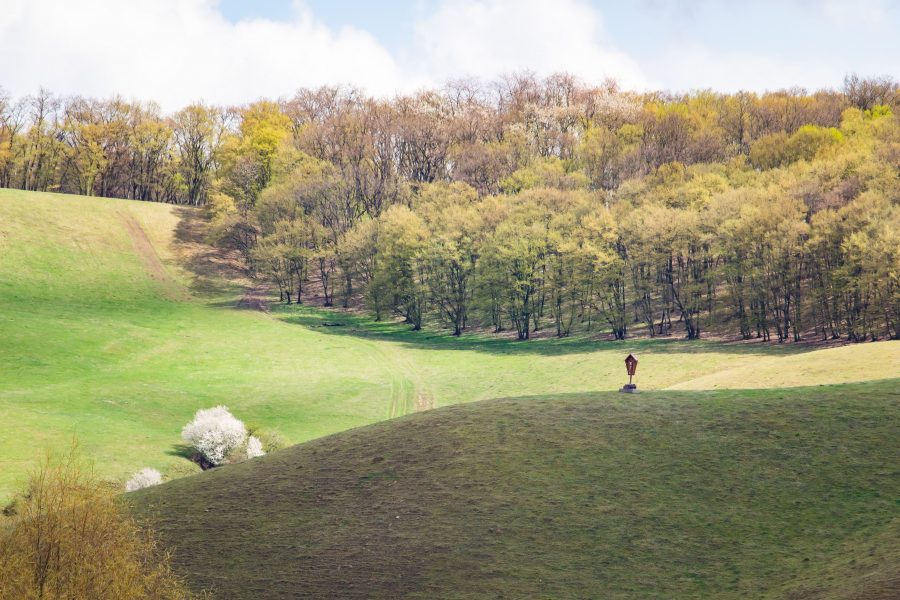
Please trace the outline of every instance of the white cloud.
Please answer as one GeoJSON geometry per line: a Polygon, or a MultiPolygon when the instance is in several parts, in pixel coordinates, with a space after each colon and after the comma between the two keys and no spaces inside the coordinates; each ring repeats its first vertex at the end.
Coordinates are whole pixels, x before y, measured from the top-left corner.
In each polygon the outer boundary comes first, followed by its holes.
{"type": "Polygon", "coordinates": [[[789,57],[778,58],[754,53],[725,52],[717,51],[698,45],[680,45],[669,47],[651,66],[651,73],[657,77],[664,89],[684,91],[709,88],[724,92],[746,90],[758,92],[796,87],[804,87],[811,91],[822,87],[839,85],[844,74],[840,67],[792,61],[789,57]]]}
{"type": "Polygon", "coordinates": [[[646,81],[637,64],[605,39],[600,14],[583,0],[557,0],[553,2],[538,0],[445,0],[436,11],[419,22],[416,28],[416,44],[420,51],[420,69],[437,79],[471,75],[489,78],[503,73],[528,69],[542,75],[557,71],[567,71],[589,81],[598,82],[607,77],[613,77],[626,87],[645,87],[646,81]]]}
{"type": "Polygon", "coordinates": [[[822,6],[825,15],[834,22],[842,24],[853,23],[860,23],[872,27],[880,28],[887,24],[888,6],[884,0],[826,0],[822,6]]]}
{"type": "Polygon", "coordinates": [[[298,3],[290,23],[259,19],[231,23],[222,16],[214,0],[4,0],[0,16],[0,84],[17,96],[33,92],[42,85],[58,93],[103,96],[115,94],[157,101],[168,111],[200,99],[220,103],[242,103],[262,96],[275,97],[292,94],[300,86],[315,86],[330,83],[352,83],[376,94],[391,94],[407,86],[393,57],[370,34],[354,28],[328,29],[298,3]]]}
{"type": "Polygon", "coordinates": [[[513,71],[529,69],[541,74],[564,70],[595,82],[611,75],[627,86],[643,86],[645,82],[636,63],[604,41],[600,15],[582,0],[561,0],[551,3],[534,0],[445,0],[418,21],[409,60],[401,63],[367,31],[349,27],[334,30],[319,22],[300,0],[294,1],[294,16],[287,22],[258,19],[231,22],[222,17],[216,0],[3,0],[0,19],[0,85],[17,96],[35,92],[42,85],[57,93],[108,96],[114,94],[158,102],[168,111],[197,100],[233,105],[259,98],[291,95],[297,88],[331,84],[353,84],[377,95],[390,95],[419,87],[440,84],[450,77],[472,75],[490,78],[513,71]]]}
{"type": "Polygon", "coordinates": [[[863,74],[897,73],[896,39],[883,34],[900,11],[890,0],[793,0],[782,12],[791,18],[812,18],[810,27],[797,29],[796,52],[787,53],[785,44],[769,44],[764,36],[731,42],[703,33],[721,31],[723,19],[752,20],[747,28],[783,15],[775,2],[765,10],[709,1],[689,5],[686,0],[648,0],[629,9],[643,35],[634,43],[636,30],[617,30],[618,40],[642,59],[640,64],[614,43],[599,11],[586,0],[448,0],[411,6],[418,6],[412,39],[395,40],[396,56],[371,34],[357,27],[329,28],[300,0],[294,0],[293,16],[285,22],[257,18],[232,23],[221,14],[217,0],[0,0],[0,85],[17,97],[32,93],[42,85],[60,94],[111,95],[158,101],[168,112],[196,100],[233,105],[264,97],[290,96],[300,87],[348,83],[380,96],[443,83],[454,76],[477,76],[487,80],[512,71],[531,70],[541,75],[564,70],[592,83],[614,76],[625,88],[698,88],[767,90],[784,87],[838,85],[846,72],[868,68],[863,74]],[[690,5],[701,31],[671,26],[671,20],[690,5]]]}

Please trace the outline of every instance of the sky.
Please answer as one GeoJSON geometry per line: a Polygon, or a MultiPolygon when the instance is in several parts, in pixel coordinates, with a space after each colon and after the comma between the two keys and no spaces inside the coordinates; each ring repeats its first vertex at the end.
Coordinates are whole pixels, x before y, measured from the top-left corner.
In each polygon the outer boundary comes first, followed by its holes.
{"type": "Polygon", "coordinates": [[[440,85],[453,78],[472,77],[488,80],[524,69],[542,75],[565,70],[592,84],[612,76],[626,89],[685,91],[699,89],[763,91],[790,87],[839,88],[845,74],[900,77],[900,0],[165,0],[0,0],[0,87],[15,98],[34,93],[42,86],[56,93],[104,97],[119,94],[129,99],[157,101],[167,112],[197,101],[219,104],[243,104],[262,97],[290,97],[300,86],[353,85],[372,95],[388,96],[440,85]]]}

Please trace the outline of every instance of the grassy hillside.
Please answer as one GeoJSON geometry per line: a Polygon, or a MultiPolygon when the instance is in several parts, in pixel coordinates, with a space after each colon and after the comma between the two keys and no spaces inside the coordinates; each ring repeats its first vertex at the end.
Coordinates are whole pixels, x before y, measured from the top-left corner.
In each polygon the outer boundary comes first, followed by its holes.
{"type": "Polygon", "coordinates": [[[431,411],[334,435],[248,462],[168,483],[129,496],[140,514],[149,516],[175,550],[175,561],[197,587],[213,587],[220,598],[698,598],[894,598],[900,589],[900,483],[896,462],[900,451],[900,380],[890,382],[763,391],[659,392],[628,396],[609,392],[497,400],[431,411]]]}
{"type": "Polygon", "coordinates": [[[276,429],[299,441],[385,417],[385,404],[373,400],[390,390],[390,371],[370,360],[371,352],[359,344],[345,343],[299,327],[288,327],[256,312],[232,310],[237,289],[192,294],[197,275],[178,268],[180,245],[174,234],[184,215],[172,207],[131,202],[53,196],[0,191],[0,412],[0,496],[7,495],[44,448],[66,446],[75,434],[102,474],[119,478],[146,464],[170,473],[176,466],[190,466],[178,453],[180,428],[198,408],[225,403],[246,421],[276,429]],[[142,255],[129,233],[128,220],[140,224],[156,255],[142,255]],[[309,350],[329,348],[345,358],[339,364],[309,350]]]}
{"type": "Polygon", "coordinates": [[[893,378],[900,375],[900,341],[895,340],[874,344],[853,345],[819,350],[788,356],[760,356],[756,360],[717,371],[701,377],[673,385],[670,389],[688,389],[749,388],[754,389],[811,385],[818,383],[840,383],[893,378]]]}
{"type": "MultiPolygon", "coordinates": [[[[148,465],[170,476],[192,469],[180,446],[180,429],[198,408],[224,404],[248,423],[279,432],[290,441],[299,442],[424,408],[506,396],[582,393],[617,389],[624,381],[622,359],[631,350],[641,357],[637,381],[643,389],[663,389],[715,373],[756,365],[771,358],[792,357],[797,373],[790,386],[875,378],[871,369],[858,369],[849,357],[878,349],[878,377],[896,375],[900,343],[855,346],[846,350],[842,360],[825,374],[812,369],[818,359],[803,346],[731,345],[670,339],[611,342],[586,339],[516,341],[468,335],[459,340],[441,331],[411,332],[401,325],[307,307],[275,307],[270,314],[234,308],[244,288],[220,272],[221,257],[201,243],[203,225],[196,211],[159,204],[0,190],[0,430],[0,499],[7,497],[45,449],[67,446],[75,435],[102,475],[118,479],[148,465]],[[323,327],[325,321],[344,323],[338,327],[323,327]]],[[[743,386],[743,378],[734,378],[729,385],[743,386]]]]}

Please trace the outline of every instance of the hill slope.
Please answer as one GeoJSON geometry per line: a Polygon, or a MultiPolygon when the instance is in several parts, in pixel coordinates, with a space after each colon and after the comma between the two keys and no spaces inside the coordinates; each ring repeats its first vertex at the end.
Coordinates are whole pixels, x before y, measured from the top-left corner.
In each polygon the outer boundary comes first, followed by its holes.
{"type": "Polygon", "coordinates": [[[858,344],[818,350],[787,356],[761,356],[752,362],[741,364],[671,386],[672,390],[731,389],[739,388],[752,389],[809,385],[816,383],[843,383],[864,380],[888,379],[900,375],[900,339],[873,344],[858,344]]]}
{"type": "Polygon", "coordinates": [[[168,483],[129,496],[139,514],[149,516],[175,552],[175,562],[197,587],[213,587],[220,598],[699,598],[888,598],[900,591],[900,550],[895,543],[900,529],[900,485],[896,461],[900,451],[900,381],[771,391],[661,392],[632,396],[602,394],[495,400],[431,411],[334,435],[261,458],[168,483]]]}
{"type": "Polygon", "coordinates": [[[85,455],[95,460],[99,474],[120,479],[147,465],[171,476],[192,467],[181,455],[179,431],[197,409],[224,403],[247,422],[283,433],[289,440],[301,441],[385,418],[395,372],[372,359],[372,348],[351,338],[337,339],[304,327],[291,326],[254,311],[234,309],[243,288],[206,273],[214,258],[191,250],[203,244],[187,231],[199,218],[197,211],[158,204],[0,190],[0,423],[0,503],[14,489],[47,448],[66,447],[76,435],[85,455]],[[328,360],[327,351],[341,357],[341,362],[328,360]]]}

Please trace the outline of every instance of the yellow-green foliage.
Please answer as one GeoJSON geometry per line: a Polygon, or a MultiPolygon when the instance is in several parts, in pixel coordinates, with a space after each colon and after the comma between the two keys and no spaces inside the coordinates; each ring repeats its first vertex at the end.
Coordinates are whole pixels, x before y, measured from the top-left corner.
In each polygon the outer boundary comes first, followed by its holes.
{"type": "Polygon", "coordinates": [[[170,568],[169,558],[149,531],[140,527],[124,508],[115,491],[98,479],[80,463],[73,451],[68,456],[55,460],[47,459],[31,477],[24,493],[18,497],[8,518],[0,517],[0,600],[55,600],[78,599],[107,600],[187,600],[195,597],[170,568]]]}
{"type": "Polygon", "coordinates": [[[537,161],[532,165],[518,170],[501,182],[500,186],[503,193],[514,194],[522,191],[539,187],[548,187],[560,189],[576,189],[585,187],[587,183],[587,178],[583,172],[572,169],[561,160],[556,157],[537,161]]]}
{"type": "Polygon", "coordinates": [[[803,125],[791,136],[783,132],[774,133],[761,137],[752,144],[750,154],[751,161],[757,168],[768,169],[790,164],[799,160],[809,161],[816,157],[819,153],[832,146],[843,142],[844,138],[843,134],[836,128],[825,128],[812,125],[803,125]]]}
{"type": "MultiPolygon", "coordinates": [[[[892,146],[900,143],[900,129],[888,110],[866,114],[851,109],[844,114],[845,130],[804,124],[793,133],[762,136],[751,146],[749,163],[742,155],[724,162],[689,164],[673,160],[612,190],[587,194],[585,188],[605,187],[606,170],[621,157],[622,144],[608,128],[592,127],[579,147],[577,160],[542,159],[512,173],[501,185],[506,195],[480,198],[463,184],[424,184],[415,191],[409,221],[419,233],[419,243],[398,263],[391,232],[376,224],[345,222],[334,232],[337,272],[357,278],[368,288],[370,304],[379,317],[392,310],[420,329],[428,311],[446,323],[447,298],[435,290],[445,289],[448,275],[455,278],[456,310],[498,331],[514,327],[520,340],[552,322],[559,337],[598,321],[610,325],[614,337],[623,338],[638,323],[650,335],[671,333],[672,315],[684,324],[689,339],[709,328],[741,337],[800,341],[804,336],[843,337],[856,341],[899,336],[897,255],[892,250],[898,175],[890,160],[892,146]],[[425,254],[436,255],[445,238],[438,232],[451,223],[471,241],[467,261],[423,262],[425,254]],[[600,207],[616,213],[598,248],[585,215],[595,215],[600,207]],[[454,215],[458,205],[474,224],[465,228],[458,217],[445,221],[439,215],[454,215]],[[856,219],[849,217],[863,206],[874,216],[856,219]],[[354,228],[366,229],[365,254],[354,228]],[[365,275],[377,262],[379,275],[374,280],[365,275]],[[634,211],[648,215],[636,227],[634,211]],[[587,247],[593,247],[594,259],[584,259],[587,247]],[[842,225],[830,233],[833,218],[842,225]]],[[[684,141],[682,128],[714,127],[711,99],[697,97],[698,106],[654,104],[647,109],[653,120],[655,143],[668,136],[684,141]]],[[[280,199],[307,218],[333,224],[341,203],[308,210],[291,195],[280,199]]],[[[387,223],[398,214],[389,209],[374,221],[387,223]]],[[[455,332],[467,325],[467,319],[452,318],[455,332]]]]}

